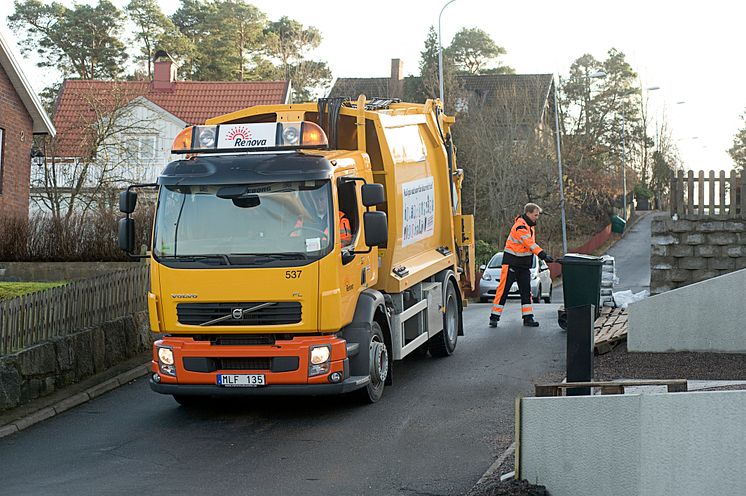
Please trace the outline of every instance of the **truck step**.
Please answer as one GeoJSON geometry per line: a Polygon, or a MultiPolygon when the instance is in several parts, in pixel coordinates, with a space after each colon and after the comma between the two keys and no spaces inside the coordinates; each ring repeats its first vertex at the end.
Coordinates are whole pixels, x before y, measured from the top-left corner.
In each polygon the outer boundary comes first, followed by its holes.
{"type": "Polygon", "coordinates": [[[347,343],[346,345],[346,349],[347,357],[349,358],[357,355],[359,351],[359,343],[347,343]]]}

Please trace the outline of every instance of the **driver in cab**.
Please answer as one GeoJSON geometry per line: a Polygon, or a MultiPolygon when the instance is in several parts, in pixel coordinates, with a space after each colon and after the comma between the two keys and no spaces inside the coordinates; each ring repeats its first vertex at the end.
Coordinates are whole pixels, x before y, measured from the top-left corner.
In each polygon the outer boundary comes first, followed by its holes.
{"type": "MultiPolygon", "coordinates": [[[[316,231],[323,234],[328,241],[329,233],[329,203],[323,195],[311,195],[311,209],[307,216],[299,216],[290,237],[299,237],[304,229],[308,229],[307,232],[316,231]]],[[[344,249],[352,243],[352,232],[349,220],[344,212],[340,210],[338,219],[341,245],[344,249]]]]}

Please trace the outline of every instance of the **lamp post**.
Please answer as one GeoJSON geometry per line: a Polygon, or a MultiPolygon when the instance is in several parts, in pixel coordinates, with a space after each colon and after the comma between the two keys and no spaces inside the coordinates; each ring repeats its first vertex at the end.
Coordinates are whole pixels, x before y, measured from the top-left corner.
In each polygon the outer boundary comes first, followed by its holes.
{"type": "MultiPolygon", "coordinates": [[[[567,240],[566,217],[564,190],[564,185],[563,170],[561,154],[561,133],[559,123],[558,86],[562,82],[558,74],[558,85],[553,82],[554,90],[554,106],[556,149],[559,176],[560,198],[561,222],[563,250],[563,254],[567,254],[567,240]]],[[[602,78],[606,77],[606,72],[599,70],[585,77],[588,78],[602,78]]]]}
{"type": "Polygon", "coordinates": [[[445,108],[444,99],[444,92],[443,71],[442,48],[441,20],[442,14],[446,7],[456,0],[449,0],[442,8],[439,15],[438,22],[438,37],[439,49],[438,54],[439,76],[439,89],[441,105],[445,108]]]}

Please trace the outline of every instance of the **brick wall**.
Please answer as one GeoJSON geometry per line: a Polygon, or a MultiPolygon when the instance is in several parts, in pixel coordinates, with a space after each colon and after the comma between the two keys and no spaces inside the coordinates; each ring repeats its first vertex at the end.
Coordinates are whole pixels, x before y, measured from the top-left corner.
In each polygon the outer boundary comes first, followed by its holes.
{"type": "Polygon", "coordinates": [[[659,214],[653,220],[651,226],[652,233],[651,260],[651,294],[656,294],[737,270],[746,268],[746,221],[738,219],[723,220],[705,219],[672,220],[670,214],[659,214]]]}
{"type": "Polygon", "coordinates": [[[33,134],[32,120],[20,98],[13,87],[4,69],[0,66],[0,126],[3,130],[2,157],[2,169],[0,199],[0,215],[7,216],[27,216],[29,205],[30,170],[31,163],[30,158],[33,134]]]}

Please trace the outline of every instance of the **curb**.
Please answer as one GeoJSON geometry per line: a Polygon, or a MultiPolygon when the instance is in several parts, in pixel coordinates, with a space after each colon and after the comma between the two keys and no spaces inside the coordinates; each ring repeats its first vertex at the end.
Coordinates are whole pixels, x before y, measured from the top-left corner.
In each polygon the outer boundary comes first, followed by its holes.
{"type": "Polygon", "coordinates": [[[38,423],[53,417],[68,410],[102,395],[114,389],[127,384],[133,380],[148,374],[150,369],[150,362],[147,362],[91,387],[82,392],[74,394],[50,406],[43,408],[21,418],[0,427],[0,439],[18,432],[38,423]]]}

